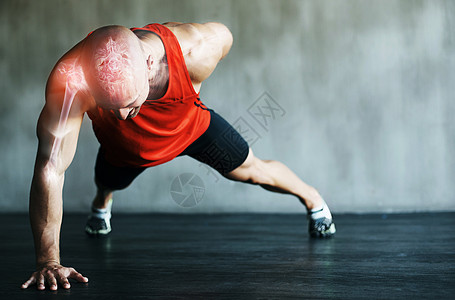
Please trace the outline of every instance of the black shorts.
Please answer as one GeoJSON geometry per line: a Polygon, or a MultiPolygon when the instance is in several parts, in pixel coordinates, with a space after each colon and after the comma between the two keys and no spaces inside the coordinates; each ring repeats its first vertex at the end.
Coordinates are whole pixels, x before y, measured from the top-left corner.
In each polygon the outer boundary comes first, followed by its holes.
{"type": "MultiPolygon", "coordinates": [[[[179,156],[187,155],[216,169],[220,174],[225,175],[241,165],[246,159],[249,152],[249,148],[248,144],[236,130],[225,120],[213,110],[209,110],[211,115],[210,124],[206,131],[196,140],[185,149],[179,156]]],[[[102,187],[114,190],[118,190],[126,188],[136,177],[146,169],[145,167],[120,167],[114,166],[107,162],[104,157],[104,150],[100,147],[97,158],[95,168],[95,176],[97,184],[101,184],[102,187]]]]}

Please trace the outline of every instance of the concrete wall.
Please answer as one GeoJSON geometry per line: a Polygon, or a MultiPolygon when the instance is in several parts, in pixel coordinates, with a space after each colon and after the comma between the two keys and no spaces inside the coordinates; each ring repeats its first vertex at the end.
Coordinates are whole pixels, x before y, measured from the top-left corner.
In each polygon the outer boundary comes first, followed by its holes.
{"type": "MultiPolygon", "coordinates": [[[[224,23],[232,30],[235,41],[231,52],[202,87],[201,95],[206,105],[215,109],[229,121],[246,129],[256,155],[262,158],[282,160],[308,183],[318,188],[334,212],[387,212],[455,210],[455,176],[455,104],[452,91],[455,78],[455,1],[281,1],[277,0],[257,1],[226,0],[172,1],[130,0],[29,1],[2,0],[0,4],[0,211],[27,211],[28,195],[36,149],[35,126],[42,104],[47,76],[57,59],[90,31],[102,25],[119,24],[129,27],[168,21],[195,22],[218,21],[224,23]],[[273,117],[262,119],[253,113],[267,101],[275,106],[273,117]]],[[[127,189],[116,194],[115,211],[206,212],[305,212],[299,202],[290,196],[273,194],[256,187],[227,181],[189,158],[178,158],[170,163],[148,170],[127,189]],[[202,202],[194,207],[185,208],[175,203],[171,193],[173,180],[183,173],[197,174],[204,186],[202,202]]],[[[65,211],[87,211],[95,191],[92,179],[97,142],[91,130],[90,121],[85,118],[75,159],[67,173],[64,191],[65,211]]]]}

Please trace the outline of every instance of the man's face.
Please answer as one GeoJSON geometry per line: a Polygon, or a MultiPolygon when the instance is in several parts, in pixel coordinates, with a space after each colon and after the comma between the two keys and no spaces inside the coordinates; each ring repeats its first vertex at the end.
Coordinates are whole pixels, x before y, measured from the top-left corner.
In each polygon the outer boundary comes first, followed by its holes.
{"type": "Polygon", "coordinates": [[[146,100],[149,93],[149,88],[148,79],[146,78],[142,80],[142,88],[140,88],[138,93],[134,96],[129,99],[126,99],[120,103],[119,107],[112,107],[111,110],[115,115],[118,119],[123,120],[134,118],[139,112],[142,105],[146,100]]]}

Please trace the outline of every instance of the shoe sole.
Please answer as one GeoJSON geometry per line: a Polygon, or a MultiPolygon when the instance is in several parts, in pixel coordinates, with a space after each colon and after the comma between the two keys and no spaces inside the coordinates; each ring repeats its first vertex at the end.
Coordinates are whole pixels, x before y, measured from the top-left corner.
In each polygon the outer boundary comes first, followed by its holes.
{"type": "Polygon", "coordinates": [[[110,233],[111,232],[111,228],[98,230],[93,230],[89,227],[87,226],[85,229],[86,233],[90,235],[106,235],[110,233]]]}
{"type": "Polygon", "coordinates": [[[335,224],[333,222],[327,230],[321,232],[315,231],[310,233],[310,236],[313,238],[328,238],[334,235],[336,232],[335,224]]]}

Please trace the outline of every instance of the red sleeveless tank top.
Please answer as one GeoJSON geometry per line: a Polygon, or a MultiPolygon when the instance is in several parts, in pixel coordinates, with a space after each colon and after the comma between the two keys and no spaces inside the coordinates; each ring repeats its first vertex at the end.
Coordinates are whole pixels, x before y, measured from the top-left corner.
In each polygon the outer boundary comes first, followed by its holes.
{"type": "Polygon", "coordinates": [[[149,24],[142,28],[134,28],[130,30],[145,30],[153,32],[159,36],[164,45],[168,65],[169,75],[168,89],[163,97],[156,100],[146,100],[142,106],[138,115],[132,119],[120,120],[109,110],[105,110],[99,107],[88,113],[94,132],[104,151],[106,160],[115,166],[146,167],[158,165],[169,161],[178,156],[181,152],[206,131],[210,122],[210,113],[200,100],[193,87],[178,40],[172,32],[164,26],[159,24],[149,24]]]}

